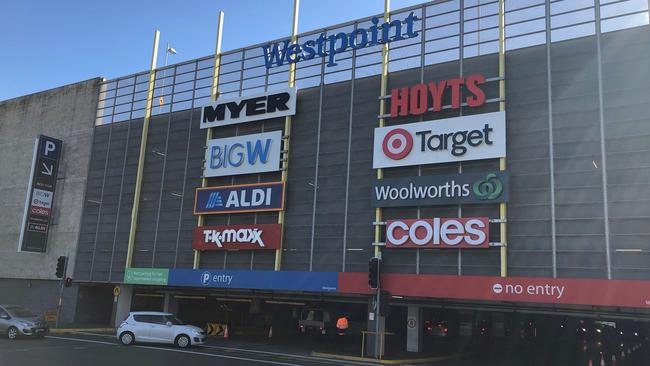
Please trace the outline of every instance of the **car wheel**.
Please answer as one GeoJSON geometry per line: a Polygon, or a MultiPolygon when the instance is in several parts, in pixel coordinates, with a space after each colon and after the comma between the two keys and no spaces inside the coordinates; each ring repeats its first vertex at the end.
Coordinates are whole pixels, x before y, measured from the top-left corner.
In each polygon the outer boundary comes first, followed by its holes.
{"type": "Polygon", "coordinates": [[[7,337],[12,340],[17,339],[19,335],[19,332],[17,328],[12,326],[13,327],[9,327],[7,331],[7,337]]]}
{"type": "Polygon", "coordinates": [[[135,342],[135,338],[133,333],[129,332],[125,332],[120,335],[119,339],[122,344],[127,346],[131,345],[135,342]]]}
{"type": "Polygon", "coordinates": [[[182,334],[176,337],[175,344],[180,348],[186,348],[190,346],[191,345],[190,338],[186,335],[182,334]]]}

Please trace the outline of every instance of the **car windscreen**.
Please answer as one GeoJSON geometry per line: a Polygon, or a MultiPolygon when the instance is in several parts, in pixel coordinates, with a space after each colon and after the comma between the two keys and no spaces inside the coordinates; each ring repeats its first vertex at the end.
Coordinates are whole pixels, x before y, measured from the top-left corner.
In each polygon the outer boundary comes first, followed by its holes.
{"type": "Polygon", "coordinates": [[[27,309],[18,307],[9,307],[8,306],[7,311],[14,316],[20,318],[27,318],[36,317],[37,315],[31,311],[27,309]]]}

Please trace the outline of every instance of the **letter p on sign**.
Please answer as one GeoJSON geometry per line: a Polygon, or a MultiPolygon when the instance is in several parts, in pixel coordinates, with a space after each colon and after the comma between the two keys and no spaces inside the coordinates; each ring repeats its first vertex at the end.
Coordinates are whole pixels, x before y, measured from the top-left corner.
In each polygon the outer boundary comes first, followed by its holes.
{"type": "Polygon", "coordinates": [[[48,156],[50,152],[54,152],[56,148],[56,144],[54,142],[50,141],[46,141],[46,144],[44,150],[44,155],[47,156],[48,156]]]}

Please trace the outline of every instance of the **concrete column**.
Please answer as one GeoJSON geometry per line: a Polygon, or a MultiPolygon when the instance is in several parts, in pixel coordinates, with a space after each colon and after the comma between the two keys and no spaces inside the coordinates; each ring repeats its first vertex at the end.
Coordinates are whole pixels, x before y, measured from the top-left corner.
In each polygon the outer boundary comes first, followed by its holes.
{"type": "Polygon", "coordinates": [[[163,312],[170,312],[170,302],[171,296],[169,293],[165,293],[164,296],[163,312]]]}
{"type": "Polygon", "coordinates": [[[422,308],[415,306],[408,306],[407,317],[407,340],[406,344],[407,352],[421,352],[422,350],[423,327],[422,320],[422,308]]]}
{"type": "Polygon", "coordinates": [[[117,327],[128,315],[130,311],[132,299],[133,291],[133,287],[126,285],[120,285],[120,295],[116,298],[115,309],[114,326],[117,327]]]}

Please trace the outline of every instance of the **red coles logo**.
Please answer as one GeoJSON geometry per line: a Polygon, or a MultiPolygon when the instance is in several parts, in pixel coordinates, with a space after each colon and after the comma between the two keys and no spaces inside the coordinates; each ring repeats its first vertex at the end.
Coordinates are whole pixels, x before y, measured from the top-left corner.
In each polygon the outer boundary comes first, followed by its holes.
{"type": "Polygon", "coordinates": [[[464,102],[470,107],[478,107],[484,104],[486,99],[485,92],[478,86],[485,83],[485,76],[478,74],[462,78],[443,80],[426,84],[419,84],[409,87],[395,88],[391,90],[391,117],[404,117],[410,115],[421,115],[430,110],[437,112],[443,108],[443,101],[448,94],[451,101],[451,109],[459,109],[461,106],[461,95],[466,95],[464,102]]]}
{"type": "Polygon", "coordinates": [[[401,128],[396,128],[385,135],[382,144],[382,150],[386,156],[394,160],[399,160],[404,158],[411,152],[413,145],[413,138],[409,132],[401,128]]]}
{"type": "Polygon", "coordinates": [[[444,218],[422,219],[388,220],[386,232],[386,248],[393,248],[489,248],[489,219],[485,217],[471,217],[469,218],[444,218]]]}

